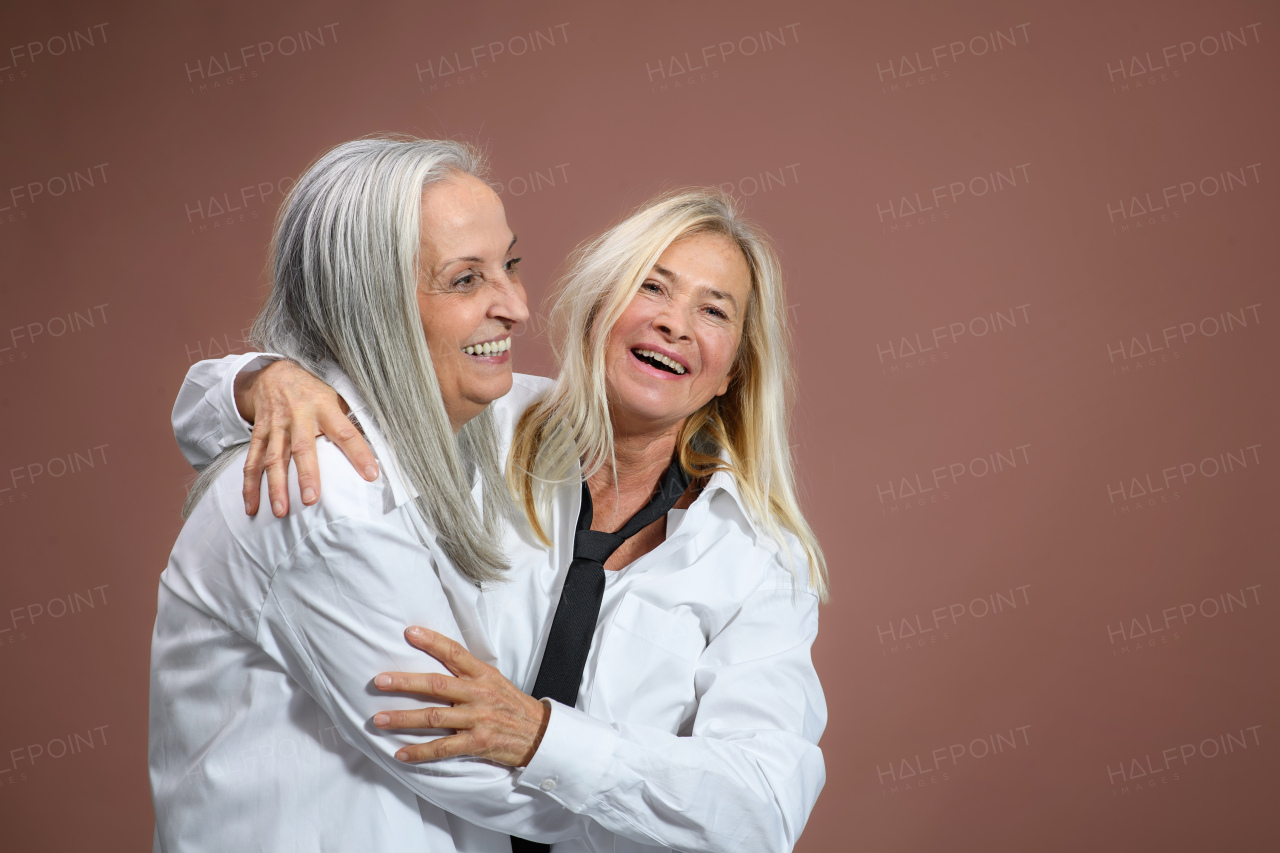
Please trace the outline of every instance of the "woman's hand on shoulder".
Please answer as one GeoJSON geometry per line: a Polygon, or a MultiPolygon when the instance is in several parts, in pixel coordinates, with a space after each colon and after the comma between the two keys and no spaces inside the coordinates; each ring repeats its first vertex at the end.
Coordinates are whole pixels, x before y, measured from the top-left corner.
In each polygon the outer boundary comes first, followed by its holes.
{"type": "Polygon", "coordinates": [[[281,359],[259,370],[242,373],[235,381],[235,399],[241,415],[254,425],[244,469],[244,497],[246,513],[252,517],[259,510],[262,476],[267,475],[269,499],[274,516],[282,517],[289,511],[288,474],[290,458],[297,464],[299,486],[303,503],[310,506],[320,498],[320,482],[316,449],[316,436],[325,435],[337,446],[367,481],[376,480],[378,472],[376,459],[360,432],[347,417],[348,407],[334,389],[292,362],[281,359]]]}

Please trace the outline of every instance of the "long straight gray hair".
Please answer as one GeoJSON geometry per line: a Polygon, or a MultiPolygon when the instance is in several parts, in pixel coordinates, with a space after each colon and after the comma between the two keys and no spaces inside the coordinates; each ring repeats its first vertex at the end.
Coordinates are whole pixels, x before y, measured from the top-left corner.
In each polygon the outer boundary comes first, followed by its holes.
{"type": "MultiPolygon", "coordinates": [[[[460,173],[484,179],[485,161],[478,150],[458,142],[379,136],[345,143],[324,154],[292,188],[278,216],[272,246],[272,291],[253,324],[251,341],[256,349],[280,354],[320,377],[327,363],[337,364],[353,382],[388,441],[405,484],[418,493],[414,502],[445,552],[464,575],[476,582],[497,579],[508,566],[500,546],[501,523],[516,513],[502,474],[496,429],[489,408],[453,434],[426,341],[417,300],[422,197],[425,187],[460,173]],[[470,493],[477,469],[483,485],[483,513],[478,512],[470,493]]],[[[191,490],[182,513],[186,517],[235,452],[233,447],[203,471],[191,490]]]]}

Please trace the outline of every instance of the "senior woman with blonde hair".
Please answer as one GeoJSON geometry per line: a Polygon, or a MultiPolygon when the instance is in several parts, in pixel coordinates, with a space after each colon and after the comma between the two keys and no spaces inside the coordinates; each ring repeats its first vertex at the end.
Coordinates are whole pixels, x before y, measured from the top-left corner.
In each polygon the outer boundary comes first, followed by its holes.
{"type": "Polygon", "coordinates": [[[541,540],[551,545],[539,516],[555,490],[565,483],[588,479],[617,465],[617,434],[632,448],[649,441],[672,446],[682,468],[697,478],[728,471],[754,519],[780,544],[788,530],[802,545],[810,587],[826,598],[826,569],[821,550],[797,504],[788,433],[789,390],[793,385],[787,348],[786,306],[778,259],[767,242],[738,215],[733,199],[713,189],[676,192],[651,201],[618,226],[577,250],[552,310],[553,343],[562,370],[551,393],[522,416],[508,465],[508,478],[541,540]],[[744,262],[749,279],[745,295],[718,288],[706,268],[717,264],[732,276],[744,262]],[[679,274],[661,264],[666,252],[704,274],[705,281],[682,282],[679,274]],[[663,323],[687,305],[695,311],[683,336],[663,323]],[[697,342],[690,350],[700,362],[692,376],[681,352],[681,338],[697,342]],[[646,349],[640,339],[652,335],[677,349],[669,354],[646,349]],[[644,400],[627,421],[620,419],[623,403],[644,400]],[[709,399],[683,385],[717,389],[709,399]],[[618,284],[639,281],[633,289],[618,284]]]}
{"type": "MultiPolygon", "coordinates": [[[[492,404],[501,444],[510,444],[506,478],[525,515],[513,522],[502,546],[513,567],[500,581],[467,587],[440,575],[459,621],[475,625],[467,644],[551,709],[544,731],[516,782],[521,789],[540,791],[590,821],[582,837],[558,840],[556,851],[639,850],[644,844],[688,850],[789,850],[799,835],[825,778],[818,741],[826,711],[809,652],[817,627],[817,602],[826,596],[825,563],[795,499],[787,435],[789,375],[783,291],[777,261],[766,240],[739,217],[733,200],[716,191],[693,190],[663,195],[579,250],[559,288],[553,313],[561,372],[554,384],[517,376],[517,392],[492,404]]],[[[250,438],[246,421],[257,421],[245,471],[248,511],[254,512],[264,466],[275,514],[287,515],[287,495],[276,487],[292,447],[298,473],[319,494],[307,439],[340,423],[337,394],[285,362],[237,376],[257,353],[193,367],[174,414],[187,457],[198,464],[211,450],[250,438]]],[[[394,670],[377,677],[379,688],[430,697],[443,705],[378,714],[373,724],[383,729],[454,728],[459,734],[404,747],[398,755],[429,767],[477,747],[457,706],[482,663],[460,646],[430,632],[410,642],[447,663],[456,678],[394,670]]],[[[372,456],[357,438],[340,438],[345,453],[364,471],[372,456]]]]}

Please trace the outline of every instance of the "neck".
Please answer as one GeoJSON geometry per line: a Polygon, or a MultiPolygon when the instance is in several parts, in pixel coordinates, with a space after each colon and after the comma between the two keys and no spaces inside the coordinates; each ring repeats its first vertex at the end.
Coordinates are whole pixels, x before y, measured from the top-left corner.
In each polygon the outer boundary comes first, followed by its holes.
{"type": "Polygon", "coordinates": [[[591,485],[623,492],[641,491],[648,495],[670,463],[674,455],[677,436],[683,424],[682,420],[667,427],[651,432],[630,432],[615,423],[614,448],[616,469],[604,465],[591,479],[591,485]]]}
{"type": "MultiPolygon", "coordinates": [[[[668,427],[644,433],[630,433],[614,424],[613,443],[613,455],[617,462],[617,484],[621,485],[638,478],[646,483],[655,482],[671,462],[671,458],[676,452],[676,438],[685,423],[683,419],[668,427]]],[[[614,481],[614,472],[609,470],[604,482],[612,485],[614,481]]]]}
{"type": "MultiPolygon", "coordinates": [[[[604,466],[588,480],[593,509],[592,530],[615,531],[650,501],[663,474],[670,464],[675,450],[676,440],[683,421],[649,432],[632,432],[615,420],[614,454],[616,466],[604,466]]],[[[665,516],[632,538],[611,556],[605,567],[619,569],[646,553],[665,537],[665,516]]]]}

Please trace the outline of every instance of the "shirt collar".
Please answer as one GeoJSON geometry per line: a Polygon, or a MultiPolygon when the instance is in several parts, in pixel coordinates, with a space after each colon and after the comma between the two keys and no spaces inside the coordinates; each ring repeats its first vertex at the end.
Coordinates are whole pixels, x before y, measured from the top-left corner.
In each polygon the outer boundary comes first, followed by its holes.
{"type": "MultiPolygon", "coordinates": [[[[358,419],[364,434],[380,463],[380,471],[386,477],[391,489],[394,503],[397,508],[417,497],[417,492],[404,481],[393,451],[383,435],[364,398],[349,377],[336,364],[330,363],[324,369],[322,379],[337,391],[358,419]]],[[[718,491],[725,493],[748,523],[759,545],[774,551],[778,547],[773,538],[762,528],[742,496],[735,476],[730,471],[722,470],[712,475],[695,505],[705,501],[708,505],[718,491]]],[[[580,499],[580,486],[575,486],[572,491],[575,501],[580,499]]],[[[722,450],[719,457],[727,464],[729,460],[727,452],[722,450]]]]}
{"type": "MultiPolygon", "coordinates": [[[[710,505],[718,493],[724,493],[738,513],[743,517],[759,545],[769,551],[779,551],[779,544],[760,524],[741,494],[735,475],[730,471],[722,469],[712,474],[702,492],[690,507],[683,512],[675,531],[668,529],[668,538],[693,534],[702,524],[702,516],[710,511],[710,505]]],[[[568,517],[574,521],[571,530],[575,530],[581,507],[581,479],[575,479],[564,484],[562,494],[567,501],[568,517]]],[[[727,466],[730,462],[729,454],[722,449],[718,456],[727,466]]]]}
{"type": "MultiPolygon", "coordinates": [[[[759,546],[772,551],[778,549],[778,544],[759,522],[741,493],[736,477],[731,471],[721,470],[716,472],[709,478],[707,486],[703,489],[703,494],[709,501],[715,497],[715,493],[720,492],[732,500],[736,508],[746,521],[754,535],[759,546]]],[[[728,463],[727,453],[721,452],[721,459],[728,463]]]]}
{"type": "Polygon", "coordinates": [[[359,425],[379,462],[380,474],[386,477],[391,490],[394,506],[398,508],[417,497],[417,492],[406,483],[401,473],[394,453],[383,435],[364,398],[350,378],[335,363],[327,363],[324,368],[322,379],[342,397],[359,421],[359,425]]]}

